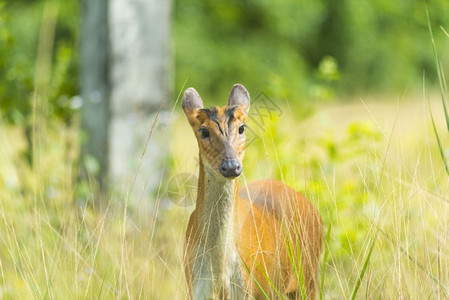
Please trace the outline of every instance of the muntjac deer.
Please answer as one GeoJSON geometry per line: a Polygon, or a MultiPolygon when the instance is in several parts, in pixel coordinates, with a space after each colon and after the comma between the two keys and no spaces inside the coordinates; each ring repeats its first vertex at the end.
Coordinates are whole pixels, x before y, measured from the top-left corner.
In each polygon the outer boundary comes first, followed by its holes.
{"type": "Polygon", "coordinates": [[[250,98],[246,89],[240,84],[236,84],[231,91],[228,101],[228,106],[205,109],[200,96],[194,88],[188,88],[184,94],[182,107],[193,130],[199,146],[199,175],[196,207],[190,218],[186,234],[184,265],[190,299],[244,299],[279,298],[281,294],[293,299],[300,299],[302,290],[308,299],[314,299],[322,244],[323,229],[320,215],[313,205],[302,195],[279,181],[267,180],[253,182],[239,192],[238,176],[242,173],[242,162],[246,144],[245,123],[250,105],[250,98]]]}

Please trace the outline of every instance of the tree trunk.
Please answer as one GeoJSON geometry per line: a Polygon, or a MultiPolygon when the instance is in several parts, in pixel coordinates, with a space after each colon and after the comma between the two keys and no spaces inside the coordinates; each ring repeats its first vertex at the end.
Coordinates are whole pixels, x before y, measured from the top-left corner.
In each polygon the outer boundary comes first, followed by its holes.
{"type": "MultiPolygon", "coordinates": [[[[108,178],[113,187],[130,192],[131,198],[137,201],[143,196],[152,194],[159,185],[163,167],[162,162],[166,151],[165,134],[167,118],[167,112],[162,110],[148,146],[144,156],[141,158],[154,121],[161,104],[169,95],[170,39],[170,1],[152,0],[110,0],[106,11],[108,15],[107,22],[100,24],[108,27],[108,42],[104,42],[100,49],[109,45],[108,54],[107,77],[109,84],[108,100],[109,106],[102,107],[102,111],[97,113],[83,111],[84,117],[94,123],[101,122],[101,127],[100,141],[95,141],[95,149],[91,152],[96,158],[100,151],[108,154],[99,159],[103,170],[107,170],[108,178]]],[[[106,0],[96,0],[96,2],[103,2],[106,0]]],[[[94,0],[84,0],[89,2],[94,0]]]]}
{"type": "Polygon", "coordinates": [[[82,7],[81,49],[80,68],[80,73],[81,95],[83,100],[82,115],[83,140],[82,161],[82,167],[85,176],[90,174],[95,175],[101,185],[104,186],[108,167],[108,156],[109,152],[107,139],[108,135],[109,111],[108,56],[108,0],[82,0],[82,7]],[[98,161],[98,165],[93,162],[98,161]]]}

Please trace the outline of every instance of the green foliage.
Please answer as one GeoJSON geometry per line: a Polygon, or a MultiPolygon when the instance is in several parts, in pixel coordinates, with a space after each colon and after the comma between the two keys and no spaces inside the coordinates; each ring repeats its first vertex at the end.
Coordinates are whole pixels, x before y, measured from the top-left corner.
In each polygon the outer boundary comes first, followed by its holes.
{"type": "MultiPolygon", "coordinates": [[[[240,81],[252,91],[264,91],[275,99],[287,99],[294,104],[306,99],[327,99],[359,92],[388,92],[409,89],[421,86],[422,73],[425,69],[429,79],[436,83],[436,73],[432,66],[432,56],[426,26],[425,1],[349,0],[336,1],[322,0],[290,0],[268,1],[251,0],[213,1],[176,0],[174,10],[176,90],[188,79],[188,86],[195,86],[210,101],[214,103],[226,98],[230,85],[240,81]]],[[[444,0],[429,2],[430,13],[436,27],[448,27],[449,4],[444,0]]],[[[442,32],[436,38],[438,42],[444,43],[442,32]]]]}
{"type": "Polygon", "coordinates": [[[48,63],[50,79],[46,88],[47,113],[50,118],[54,116],[69,119],[73,111],[70,105],[70,98],[77,94],[78,85],[77,80],[78,69],[77,56],[77,44],[79,21],[78,1],[73,0],[60,2],[54,1],[38,0],[40,1],[12,1],[8,3],[0,2],[0,111],[3,118],[11,123],[30,124],[31,120],[33,94],[37,87],[37,83],[43,75],[37,72],[38,65],[43,61],[38,55],[39,45],[45,43],[53,43],[53,47],[49,49],[50,53],[43,53],[43,55],[51,55],[48,63]],[[53,30],[43,18],[48,17],[45,13],[50,8],[56,12],[56,24],[53,30]],[[46,27],[50,32],[45,32],[46,27]]]}
{"type": "MultiPolygon", "coordinates": [[[[328,100],[360,92],[391,92],[420,86],[423,68],[430,82],[437,82],[426,26],[425,1],[347,0],[338,1],[320,0],[290,0],[268,1],[249,0],[213,1],[176,0],[173,4],[173,14],[175,90],[179,91],[186,80],[188,85],[197,87],[208,103],[218,103],[220,99],[225,99],[233,83],[242,82],[253,92],[263,91],[275,100],[288,99],[290,104],[303,108],[305,100],[321,99],[328,100]]],[[[20,0],[0,3],[0,88],[1,114],[6,120],[16,123],[28,123],[32,105],[32,97],[35,87],[38,46],[42,36],[43,16],[46,5],[58,6],[54,45],[51,49],[50,80],[48,92],[48,114],[67,119],[73,114],[70,99],[77,94],[78,82],[78,45],[80,14],[78,1],[20,0]]],[[[434,29],[448,27],[449,6],[445,0],[436,0],[428,4],[429,12],[434,29]]],[[[448,42],[441,30],[435,30],[436,48],[444,47],[448,42]]]]}

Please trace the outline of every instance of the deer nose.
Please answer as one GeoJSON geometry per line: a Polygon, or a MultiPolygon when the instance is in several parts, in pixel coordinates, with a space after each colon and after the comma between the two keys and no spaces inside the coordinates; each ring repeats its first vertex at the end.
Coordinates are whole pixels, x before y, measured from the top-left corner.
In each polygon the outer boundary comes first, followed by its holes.
{"type": "Polygon", "coordinates": [[[220,173],[225,177],[236,177],[240,175],[242,171],[242,167],[240,163],[237,159],[224,159],[220,167],[220,173]]]}

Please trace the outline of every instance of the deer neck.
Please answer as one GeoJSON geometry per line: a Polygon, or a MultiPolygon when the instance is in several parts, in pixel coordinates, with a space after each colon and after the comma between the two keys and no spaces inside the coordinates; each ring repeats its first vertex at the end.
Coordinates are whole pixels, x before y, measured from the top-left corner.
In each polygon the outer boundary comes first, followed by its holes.
{"type": "Polygon", "coordinates": [[[235,241],[233,235],[233,220],[234,206],[238,193],[238,180],[234,179],[230,180],[225,178],[200,162],[198,189],[196,212],[199,223],[205,228],[201,238],[201,242],[207,249],[212,251],[219,256],[223,256],[216,252],[235,250],[235,241]]]}
{"type": "Polygon", "coordinates": [[[234,215],[235,203],[238,199],[238,179],[229,180],[225,178],[203,164],[200,159],[198,190],[196,208],[194,212],[197,242],[194,249],[195,261],[193,269],[194,283],[193,290],[194,298],[213,298],[217,295],[222,295],[217,298],[229,299],[243,299],[244,291],[242,290],[243,282],[240,266],[240,261],[234,236],[234,215]]]}

